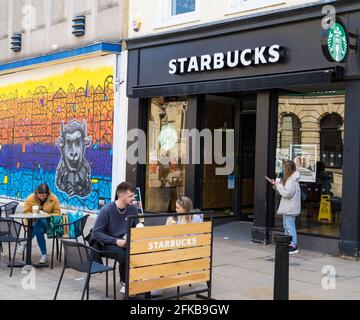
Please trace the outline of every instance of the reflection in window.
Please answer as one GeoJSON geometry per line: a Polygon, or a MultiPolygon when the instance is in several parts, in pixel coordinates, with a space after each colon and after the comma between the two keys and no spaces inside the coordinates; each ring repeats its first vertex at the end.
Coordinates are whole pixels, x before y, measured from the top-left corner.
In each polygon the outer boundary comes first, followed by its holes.
{"type": "MultiPolygon", "coordinates": [[[[345,98],[343,92],[335,92],[331,94],[323,93],[314,93],[287,95],[279,96],[278,123],[278,135],[276,155],[276,177],[282,178],[282,163],[283,159],[300,160],[298,169],[301,175],[300,184],[301,189],[302,211],[297,218],[297,229],[299,233],[339,238],[342,212],[342,198],[343,176],[342,162],[343,142],[343,126],[345,98]]],[[[282,216],[276,215],[275,220],[276,227],[282,228],[282,216]]],[[[279,195],[275,192],[275,211],[277,211],[280,199],[279,195]]]]}
{"type": "Polygon", "coordinates": [[[185,153],[185,144],[181,139],[181,131],[185,125],[185,118],[187,107],[187,100],[173,99],[160,97],[151,99],[149,111],[148,136],[148,149],[146,179],[146,190],[145,209],[149,211],[166,212],[174,211],[176,199],[184,193],[185,169],[181,161],[185,153]]]}
{"type": "Polygon", "coordinates": [[[196,0],[172,0],[171,11],[171,15],[173,16],[187,13],[195,11],[196,0]]]}
{"type": "Polygon", "coordinates": [[[300,129],[300,121],[298,117],[296,115],[292,114],[287,114],[282,117],[281,125],[281,129],[280,133],[281,137],[280,142],[281,140],[281,148],[289,148],[291,144],[300,144],[301,142],[300,129]]]}
{"type": "Polygon", "coordinates": [[[343,144],[341,126],[342,128],[343,121],[342,117],[338,114],[328,114],[321,119],[321,135],[320,139],[321,143],[321,159],[324,163],[326,167],[341,167],[342,165],[343,144]]]}

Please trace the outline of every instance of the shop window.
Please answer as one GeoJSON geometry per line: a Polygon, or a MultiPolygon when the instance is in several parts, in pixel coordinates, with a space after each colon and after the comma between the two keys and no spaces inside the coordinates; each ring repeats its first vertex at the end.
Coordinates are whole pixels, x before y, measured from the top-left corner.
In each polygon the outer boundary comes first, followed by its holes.
{"type": "Polygon", "coordinates": [[[185,120],[187,108],[187,100],[174,98],[175,99],[160,97],[151,99],[148,118],[147,166],[146,173],[146,190],[145,209],[149,211],[162,212],[169,212],[175,210],[176,199],[180,196],[184,194],[185,172],[185,167],[182,163],[185,153],[185,142],[182,140],[181,133],[185,126],[185,120]]]}
{"type": "Polygon", "coordinates": [[[324,163],[326,167],[333,168],[338,168],[342,166],[343,147],[342,134],[341,128],[343,123],[342,117],[338,114],[329,114],[322,118],[320,126],[321,128],[321,134],[320,138],[321,144],[321,159],[324,163]]]}
{"type": "Polygon", "coordinates": [[[296,115],[292,114],[287,114],[282,116],[281,121],[280,142],[280,147],[284,149],[284,148],[288,148],[293,144],[300,144],[301,142],[301,134],[300,130],[301,124],[299,119],[296,115]]]}
{"type": "Polygon", "coordinates": [[[195,10],[196,0],[172,0],[171,7],[171,15],[173,16],[187,13],[196,11],[195,10]]]}
{"type": "Polygon", "coordinates": [[[200,17],[199,14],[200,10],[199,8],[201,0],[157,0],[158,17],[154,26],[154,29],[162,28],[182,24],[198,21],[200,17]]]}
{"type": "MultiPolygon", "coordinates": [[[[345,99],[343,92],[335,92],[331,94],[310,93],[291,95],[283,95],[279,97],[278,126],[278,140],[276,154],[276,176],[279,180],[283,177],[282,164],[284,160],[293,160],[300,175],[301,199],[301,213],[297,218],[297,233],[336,238],[340,238],[340,231],[342,212],[343,165],[342,159],[343,145],[343,122],[345,99]],[[299,119],[295,116],[295,112],[302,115],[301,128],[299,119]],[[331,112],[335,104],[338,113],[331,112]]],[[[275,228],[282,229],[282,215],[275,215],[275,228]]],[[[278,209],[280,198],[279,194],[275,192],[275,213],[278,209]]]]}

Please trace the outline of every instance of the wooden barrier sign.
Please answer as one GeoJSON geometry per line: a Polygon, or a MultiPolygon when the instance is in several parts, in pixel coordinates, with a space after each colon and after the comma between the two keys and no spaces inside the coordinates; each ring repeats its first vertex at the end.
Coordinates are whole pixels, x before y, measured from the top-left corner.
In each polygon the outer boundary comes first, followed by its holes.
{"type": "Polygon", "coordinates": [[[200,223],[195,223],[157,226],[151,226],[140,228],[132,228],[130,232],[128,282],[128,295],[131,296],[152,291],[202,282],[207,282],[211,280],[212,238],[212,222],[204,222],[200,223]]]}

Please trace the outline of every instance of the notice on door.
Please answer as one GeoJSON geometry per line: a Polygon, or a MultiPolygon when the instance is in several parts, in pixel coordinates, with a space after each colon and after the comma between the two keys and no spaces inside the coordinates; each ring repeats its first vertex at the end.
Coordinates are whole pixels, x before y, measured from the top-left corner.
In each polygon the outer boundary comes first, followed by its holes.
{"type": "Polygon", "coordinates": [[[298,145],[290,145],[290,158],[295,162],[297,169],[300,173],[300,182],[316,182],[316,169],[317,149],[317,145],[310,145],[300,144],[298,145]]]}
{"type": "Polygon", "coordinates": [[[231,175],[229,176],[228,177],[228,189],[235,189],[235,176],[231,175]]]}

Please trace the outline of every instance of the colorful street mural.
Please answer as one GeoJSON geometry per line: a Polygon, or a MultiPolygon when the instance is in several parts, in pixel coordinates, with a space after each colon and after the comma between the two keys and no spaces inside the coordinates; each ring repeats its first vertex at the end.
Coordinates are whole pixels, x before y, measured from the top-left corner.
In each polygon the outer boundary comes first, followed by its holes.
{"type": "Polygon", "coordinates": [[[66,64],[26,71],[0,77],[0,197],[5,197],[23,200],[32,192],[39,183],[46,182],[65,207],[78,208],[85,210],[96,211],[100,205],[109,201],[111,197],[112,153],[114,101],[113,78],[113,60],[110,55],[66,64]]]}

